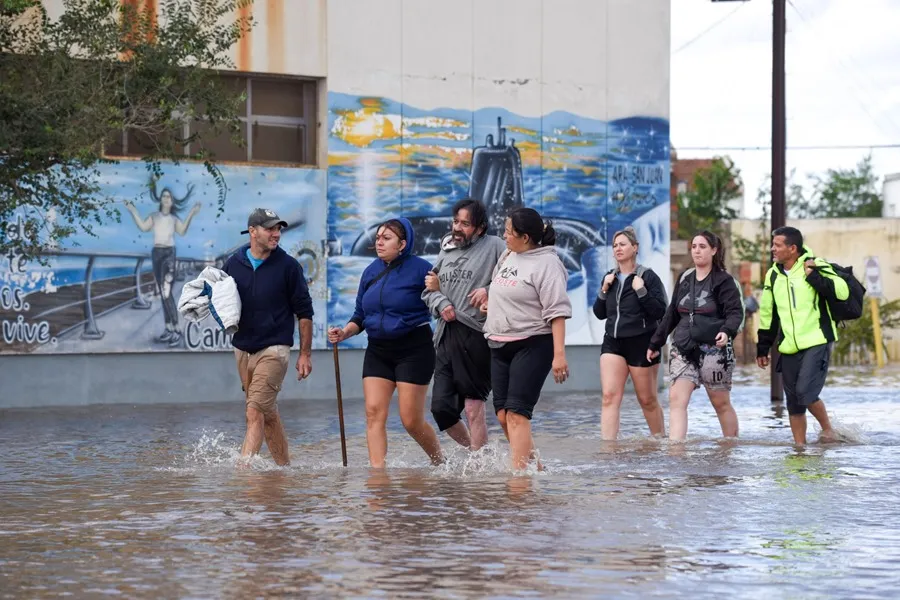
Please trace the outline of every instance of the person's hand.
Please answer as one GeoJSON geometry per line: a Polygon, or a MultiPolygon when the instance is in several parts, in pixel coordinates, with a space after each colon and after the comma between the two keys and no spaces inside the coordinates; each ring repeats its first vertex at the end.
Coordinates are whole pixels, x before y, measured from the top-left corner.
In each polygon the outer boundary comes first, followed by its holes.
{"type": "Polygon", "coordinates": [[[716,336],[715,340],[716,346],[720,348],[725,347],[728,342],[729,338],[727,333],[723,332],[719,332],[716,336]]]}
{"type": "Polygon", "coordinates": [[[770,360],[768,356],[759,356],[761,357],[757,357],[756,361],[758,366],[762,369],[767,369],[770,363],[770,360]]]}
{"type": "Polygon", "coordinates": [[[446,322],[450,322],[456,320],[455,308],[451,305],[444,308],[441,312],[441,318],[446,322]]]}
{"type": "Polygon", "coordinates": [[[603,281],[602,288],[602,293],[607,293],[612,283],[616,277],[615,273],[610,273],[606,275],[603,281]]]}
{"type": "Polygon", "coordinates": [[[297,362],[296,367],[298,374],[298,380],[302,380],[308,377],[312,373],[311,355],[301,351],[300,355],[297,362]]]}
{"type": "Polygon", "coordinates": [[[123,201],[123,202],[126,208],[130,210],[135,208],[135,207],[134,203],[130,200],[127,199],[123,201]]]}
{"type": "Polygon", "coordinates": [[[638,291],[645,287],[644,281],[640,276],[635,275],[632,279],[632,287],[634,291],[638,291]]]}
{"type": "Polygon", "coordinates": [[[425,278],[425,287],[428,291],[432,291],[432,292],[440,290],[440,283],[439,279],[437,275],[434,271],[429,271],[425,278]]]}
{"type": "Polygon", "coordinates": [[[648,349],[647,352],[646,357],[648,362],[652,362],[653,361],[659,356],[660,352],[657,350],[648,349]]]}
{"type": "Polygon", "coordinates": [[[481,305],[479,311],[480,309],[481,314],[487,315],[488,311],[488,302],[485,302],[485,303],[481,305]]]}
{"type": "Polygon", "coordinates": [[[814,269],[816,265],[815,260],[813,259],[809,259],[804,263],[804,267],[806,275],[810,275],[814,269]]]}
{"type": "Polygon", "coordinates": [[[488,296],[487,290],[484,288],[479,288],[472,291],[468,296],[470,304],[474,307],[480,307],[487,302],[488,296]]]}
{"type": "Polygon", "coordinates": [[[191,211],[190,211],[192,215],[196,215],[200,210],[202,206],[202,203],[198,202],[192,206],[191,211]]]}
{"type": "Polygon", "coordinates": [[[555,382],[559,384],[563,383],[567,380],[569,373],[568,363],[564,354],[554,356],[552,363],[552,370],[555,382]]]}
{"type": "Polygon", "coordinates": [[[343,328],[337,327],[333,327],[328,330],[327,337],[329,342],[333,344],[339,343],[347,337],[346,333],[343,328]]]}

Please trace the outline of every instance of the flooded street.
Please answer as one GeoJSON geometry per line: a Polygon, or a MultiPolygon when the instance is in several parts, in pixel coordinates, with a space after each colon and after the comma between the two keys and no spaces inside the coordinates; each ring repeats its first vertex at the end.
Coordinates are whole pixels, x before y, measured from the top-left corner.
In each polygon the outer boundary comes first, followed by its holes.
{"type": "MultiPolygon", "coordinates": [[[[242,405],[130,406],[0,411],[0,598],[125,596],[154,598],[335,597],[658,597],[823,598],[828,597],[893,598],[900,582],[900,378],[895,371],[875,380],[869,371],[836,370],[824,396],[837,427],[850,443],[792,448],[786,412],[770,406],[765,376],[747,369],[736,378],[734,399],[742,436],[735,444],[721,444],[715,413],[702,393],[695,394],[690,410],[689,442],[683,447],[649,439],[634,396],[625,397],[621,442],[603,445],[599,438],[599,396],[546,396],[538,406],[534,426],[546,473],[512,477],[497,421],[490,415],[492,445],[470,457],[442,435],[449,463],[434,469],[403,431],[393,405],[387,473],[367,469],[362,401],[345,401],[350,468],[341,467],[336,410],[331,403],[293,401],[281,403],[294,465],[277,470],[265,454],[246,469],[234,468],[244,426],[242,405]]],[[[818,432],[810,420],[810,439],[818,432]]]]}

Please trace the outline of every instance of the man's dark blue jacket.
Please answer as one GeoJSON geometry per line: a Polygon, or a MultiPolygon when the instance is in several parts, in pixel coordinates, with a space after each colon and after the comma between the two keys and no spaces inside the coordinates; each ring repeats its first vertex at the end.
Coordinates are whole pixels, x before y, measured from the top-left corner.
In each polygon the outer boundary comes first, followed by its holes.
{"type": "Polygon", "coordinates": [[[238,331],[232,336],[233,347],[252,353],[274,345],[294,346],[295,319],[312,319],[314,313],[312,301],[302,267],[296,260],[278,246],[255,271],[246,255],[249,245],[244,245],[225,262],[223,270],[235,280],[241,301],[241,314],[238,331]]]}
{"type": "Polygon", "coordinates": [[[421,297],[425,278],[432,266],[429,262],[411,254],[416,240],[411,223],[406,218],[399,218],[406,232],[406,245],[388,273],[373,283],[370,283],[391,266],[379,258],[372,262],[364,271],[361,277],[356,302],[355,311],[350,321],[366,331],[370,339],[395,339],[403,336],[417,327],[430,322],[430,314],[427,306],[421,297]]]}

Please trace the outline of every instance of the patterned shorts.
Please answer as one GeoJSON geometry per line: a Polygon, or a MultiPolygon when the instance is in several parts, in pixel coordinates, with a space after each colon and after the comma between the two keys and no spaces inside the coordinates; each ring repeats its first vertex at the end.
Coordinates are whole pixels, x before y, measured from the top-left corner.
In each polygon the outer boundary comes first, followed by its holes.
{"type": "Polygon", "coordinates": [[[701,345],[700,349],[701,359],[699,367],[681,355],[673,345],[670,352],[669,371],[670,381],[673,385],[678,379],[684,379],[692,382],[696,388],[703,386],[710,390],[725,390],[730,391],[732,387],[732,378],[735,362],[731,342],[724,348],[718,348],[714,346],[701,345]]]}

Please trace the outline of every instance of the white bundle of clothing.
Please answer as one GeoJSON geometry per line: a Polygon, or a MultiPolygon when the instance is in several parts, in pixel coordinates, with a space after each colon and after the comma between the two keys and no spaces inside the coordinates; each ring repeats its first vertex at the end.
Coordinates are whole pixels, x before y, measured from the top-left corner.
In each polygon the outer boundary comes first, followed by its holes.
{"type": "Polygon", "coordinates": [[[236,283],[233,278],[221,270],[213,267],[206,267],[200,274],[198,278],[185,284],[178,302],[178,311],[188,321],[199,322],[211,315],[222,329],[227,333],[232,334],[237,332],[241,313],[241,302],[236,283]]]}

